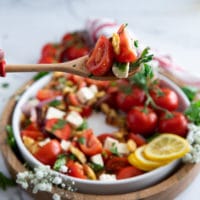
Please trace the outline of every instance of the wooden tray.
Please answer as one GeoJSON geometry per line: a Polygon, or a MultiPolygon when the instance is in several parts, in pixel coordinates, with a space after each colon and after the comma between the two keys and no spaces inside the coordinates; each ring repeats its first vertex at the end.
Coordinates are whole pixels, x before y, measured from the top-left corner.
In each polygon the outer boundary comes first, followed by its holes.
{"type": "MultiPolygon", "coordinates": [[[[79,200],[140,200],[157,200],[155,199],[164,200],[168,200],[173,199],[181,192],[186,189],[189,184],[193,181],[200,169],[200,164],[182,164],[176,172],[166,179],[158,184],[142,190],[134,192],[124,194],[116,195],[99,195],[85,194],[73,192],[65,191],[57,187],[53,188],[52,192],[40,192],[36,194],[32,194],[30,190],[27,191],[37,200],[52,199],[52,194],[57,193],[61,195],[62,199],[79,200]]],[[[26,170],[23,163],[19,158],[19,155],[15,154],[7,143],[7,134],[5,130],[6,125],[11,124],[12,113],[16,103],[16,97],[21,94],[25,91],[27,87],[33,83],[33,81],[29,81],[12,96],[8,102],[5,108],[0,121],[0,148],[2,152],[5,162],[13,178],[16,178],[16,173],[26,170]]]]}

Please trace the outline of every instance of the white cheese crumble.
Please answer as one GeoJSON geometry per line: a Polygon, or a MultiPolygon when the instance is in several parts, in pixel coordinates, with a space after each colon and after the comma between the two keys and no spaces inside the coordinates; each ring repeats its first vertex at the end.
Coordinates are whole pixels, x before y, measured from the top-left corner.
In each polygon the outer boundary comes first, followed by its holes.
{"type": "Polygon", "coordinates": [[[99,176],[99,180],[102,181],[111,181],[116,180],[116,175],[112,174],[102,174],[99,176]]]}
{"type": "Polygon", "coordinates": [[[62,139],[60,144],[63,151],[68,151],[71,144],[71,142],[69,141],[63,140],[62,139]]]}
{"type": "Polygon", "coordinates": [[[64,173],[66,173],[68,171],[68,167],[64,165],[62,165],[59,170],[59,172],[64,173]]]}
{"type": "Polygon", "coordinates": [[[47,138],[39,142],[38,143],[39,146],[42,147],[49,143],[51,140],[50,138],[47,138]]]}
{"type": "Polygon", "coordinates": [[[117,148],[117,152],[120,154],[128,154],[129,152],[129,151],[128,147],[126,143],[118,143],[116,147],[117,148]]]}
{"type": "Polygon", "coordinates": [[[92,93],[96,94],[98,91],[98,89],[96,85],[90,85],[89,88],[92,93]]]}
{"type": "Polygon", "coordinates": [[[83,122],[83,118],[82,117],[79,113],[75,111],[71,111],[71,113],[70,111],[66,118],[67,123],[68,122],[75,127],[79,127],[83,122]]]}
{"type": "Polygon", "coordinates": [[[188,127],[189,133],[188,131],[187,141],[189,142],[190,146],[190,152],[186,154],[183,158],[184,163],[185,162],[192,163],[196,163],[200,162],[200,127],[195,125],[195,124],[190,123],[189,125],[188,123],[188,127]]]}
{"type": "Polygon", "coordinates": [[[93,92],[87,87],[84,87],[80,88],[76,94],[78,98],[81,103],[85,103],[91,99],[95,96],[93,92]]]}
{"type": "Polygon", "coordinates": [[[114,147],[116,147],[119,143],[119,141],[110,137],[107,137],[104,143],[104,148],[109,150],[113,148],[114,147]]]}
{"type": "Polygon", "coordinates": [[[104,166],[104,162],[101,154],[98,154],[94,155],[90,158],[92,162],[101,166],[104,166]]]}
{"type": "Polygon", "coordinates": [[[66,113],[60,110],[53,107],[49,107],[46,114],[46,119],[50,119],[54,118],[61,119],[65,116],[66,113]]]}

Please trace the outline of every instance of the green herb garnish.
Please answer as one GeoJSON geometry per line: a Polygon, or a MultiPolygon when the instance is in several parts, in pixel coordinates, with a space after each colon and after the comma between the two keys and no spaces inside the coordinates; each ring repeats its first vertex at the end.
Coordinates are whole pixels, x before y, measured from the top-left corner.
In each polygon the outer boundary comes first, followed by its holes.
{"type": "Polygon", "coordinates": [[[33,78],[33,80],[36,80],[34,81],[38,80],[43,77],[47,75],[48,74],[50,73],[48,72],[40,72],[36,74],[33,78]]]}
{"type": "Polygon", "coordinates": [[[89,163],[90,167],[96,172],[98,172],[104,169],[104,167],[98,164],[94,163],[89,163]]]}
{"type": "Polygon", "coordinates": [[[76,160],[76,156],[74,154],[70,154],[69,157],[69,159],[74,160],[76,160]]]}
{"type": "Polygon", "coordinates": [[[7,177],[1,172],[0,173],[0,189],[1,187],[4,191],[5,189],[6,191],[7,187],[11,186],[15,186],[16,185],[15,180],[12,179],[7,177]]]}
{"type": "Polygon", "coordinates": [[[8,88],[9,87],[9,83],[2,83],[1,86],[3,88],[8,88]]]}
{"type": "Polygon", "coordinates": [[[196,96],[197,93],[197,89],[192,87],[185,87],[187,86],[181,88],[186,95],[190,101],[193,101],[196,96]]]}
{"type": "Polygon", "coordinates": [[[54,106],[55,107],[60,105],[61,103],[61,101],[59,100],[54,100],[50,102],[49,105],[50,106],[54,106]]]}
{"type": "Polygon", "coordinates": [[[189,121],[194,123],[196,125],[200,125],[200,100],[192,103],[191,104],[185,111],[185,114],[189,120],[189,121]]]}
{"type": "Polygon", "coordinates": [[[87,129],[88,127],[87,121],[85,119],[82,124],[75,130],[80,131],[87,129]]]}
{"type": "Polygon", "coordinates": [[[16,143],[14,136],[12,127],[9,125],[7,125],[6,128],[7,134],[8,132],[7,142],[12,149],[16,149],[17,146],[16,143]]]}
{"type": "Polygon", "coordinates": [[[58,82],[63,85],[66,83],[66,78],[64,77],[62,77],[58,79],[58,82]]]}
{"type": "Polygon", "coordinates": [[[117,156],[119,156],[118,150],[115,144],[116,143],[113,143],[111,148],[110,149],[111,153],[117,156]]]}
{"type": "Polygon", "coordinates": [[[67,160],[67,159],[66,155],[62,154],[60,155],[59,155],[55,163],[54,164],[53,169],[57,171],[59,171],[61,167],[62,166],[66,164],[67,160]]]}
{"type": "Polygon", "coordinates": [[[138,40],[134,40],[134,45],[137,49],[139,45],[139,41],[138,40]]]}
{"type": "Polygon", "coordinates": [[[86,142],[86,139],[84,137],[80,137],[79,139],[78,137],[78,143],[83,144],[87,143],[86,142]]]}
{"type": "Polygon", "coordinates": [[[65,120],[61,119],[60,119],[56,122],[58,123],[55,123],[52,127],[52,131],[56,131],[56,130],[64,128],[64,127],[67,123],[65,120]]]}

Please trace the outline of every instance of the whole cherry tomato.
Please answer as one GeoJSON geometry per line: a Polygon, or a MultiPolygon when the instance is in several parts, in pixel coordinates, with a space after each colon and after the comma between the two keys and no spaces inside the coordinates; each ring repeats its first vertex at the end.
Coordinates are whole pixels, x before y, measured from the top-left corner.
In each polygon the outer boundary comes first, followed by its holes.
{"type": "Polygon", "coordinates": [[[150,108],[141,106],[138,106],[133,108],[128,112],[127,119],[127,124],[130,130],[135,133],[138,133],[146,137],[147,137],[153,134],[154,130],[156,129],[157,123],[157,116],[155,112],[150,108]]]}
{"type": "Polygon", "coordinates": [[[119,50],[119,54],[115,55],[117,61],[120,62],[124,63],[129,62],[135,62],[137,59],[137,53],[133,45],[133,42],[130,37],[126,29],[126,25],[123,24],[118,31],[119,39],[120,39],[119,50]]]}
{"type": "Polygon", "coordinates": [[[129,178],[143,174],[144,172],[139,169],[135,168],[137,167],[132,166],[128,166],[123,168],[117,172],[117,179],[124,179],[129,178]]]}
{"type": "MultiPolygon", "coordinates": [[[[130,90],[131,91],[123,91],[122,89],[117,93],[116,100],[118,108],[125,112],[127,112],[134,106],[140,106],[144,104],[145,98],[145,92],[139,88],[137,87],[131,87],[130,90]]],[[[131,86],[128,86],[127,85],[126,89],[129,87],[131,86]]]]}
{"type": "Polygon", "coordinates": [[[187,133],[187,125],[188,123],[186,118],[182,113],[178,112],[172,112],[170,116],[166,114],[162,114],[162,115],[159,120],[158,125],[158,129],[159,133],[173,133],[183,137],[186,137],[187,133]]]}
{"type": "Polygon", "coordinates": [[[177,109],[178,107],[178,97],[176,93],[172,90],[168,88],[158,88],[156,87],[155,89],[150,92],[150,94],[156,104],[157,105],[170,111],[173,111],[177,109]]]}
{"type": "Polygon", "coordinates": [[[57,50],[58,45],[51,43],[47,43],[47,44],[43,46],[41,54],[42,54],[42,57],[47,57],[47,56],[55,58],[54,57],[56,56],[57,50]]]}
{"type": "Polygon", "coordinates": [[[120,170],[125,167],[129,166],[129,161],[128,163],[127,157],[122,157],[112,156],[112,158],[111,156],[105,164],[106,170],[110,171],[111,172],[116,172],[120,170]]]}
{"type": "Polygon", "coordinates": [[[45,129],[54,135],[58,138],[62,140],[62,139],[65,140],[69,139],[69,138],[71,134],[71,128],[69,124],[65,123],[65,122],[66,121],[55,118],[52,118],[54,119],[48,119],[45,124],[45,129]]]}
{"type": "Polygon", "coordinates": [[[95,155],[96,154],[101,153],[103,148],[101,143],[95,135],[94,135],[92,130],[91,129],[87,129],[87,131],[86,129],[82,135],[81,135],[79,139],[82,139],[79,141],[83,141],[79,143],[80,147],[80,148],[83,152],[84,153],[89,156],[95,155]]]}
{"type": "Polygon", "coordinates": [[[51,141],[39,149],[34,155],[38,160],[44,164],[51,165],[53,165],[56,160],[58,155],[62,152],[60,144],[56,139],[52,139],[51,141]]]}
{"type": "Polygon", "coordinates": [[[94,75],[96,76],[100,76],[105,74],[111,69],[113,57],[113,51],[112,46],[109,40],[105,36],[101,36],[98,40],[86,64],[87,69],[94,75]]]}

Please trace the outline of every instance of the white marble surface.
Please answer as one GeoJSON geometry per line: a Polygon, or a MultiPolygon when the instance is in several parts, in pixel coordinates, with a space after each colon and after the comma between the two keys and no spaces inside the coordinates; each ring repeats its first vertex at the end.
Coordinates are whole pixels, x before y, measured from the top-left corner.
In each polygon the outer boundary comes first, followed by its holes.
{"type": "MultiPolygon", "coordinates": [[[[109,0],[103,0],[99,1],[91,0],[38,0],[33,1],[23,0],[0,0],[0,48],[4,49],[6,53],[7,62],[12,63],[33,63],[37,61],[40,51],[42,45],[49,41],[58,41],[64,33],[71,30],[80,29],[84,27],[85,20],[90,17],[108,17],[116,19],[121,23],[128,22],[130,27],[134,30],[137,35],[148,44],[160,50],[171,54],[175,60],[186,68],[196,73],[200,73],[200,0],[151,0],[147,1],[143,0],[109,0]]],[[[28,74],[23,73],[19,74],[8,74],[6,78],[0,78],[0,85],[5,82],[9,84],[9,88],[4,89],[0,86],[0,113],[2,112],[7,101],[17,88],[18,88],[34,74],[32,73],[28,74]]],[[[189,200],[187,199],[199,200],[200,192],[199,188],[200,182],[200,175],[198,175],[194,182],[181,194],[175,200],[189,200]]],[[[6,191],[0,190],[0,199],[5,200],[30,199],[17,188],[13,188],[6,191]]],[[[8,175],[6,168],[1,156],[0,157],[0,166],[1,170],[8,175]]]]}

